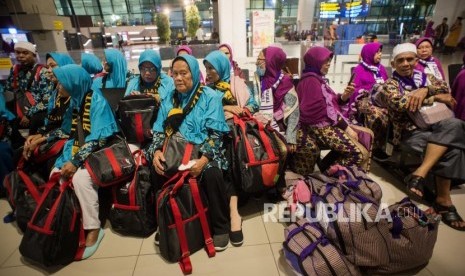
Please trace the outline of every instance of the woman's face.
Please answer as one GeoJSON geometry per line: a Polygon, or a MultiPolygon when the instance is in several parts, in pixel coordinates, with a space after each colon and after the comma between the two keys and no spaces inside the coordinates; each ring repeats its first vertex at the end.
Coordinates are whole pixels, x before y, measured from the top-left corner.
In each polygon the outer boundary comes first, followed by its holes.
{"type": "Polygon", "coordinates": [[[52,71],[54,68],[58,67],[58,65],[55,60],[51,57],[50,57],[46,60],[47,78],[50,80],[54,83],[57,83],[57,80],[54,75],[52,71]]]}
{"type": "Polygon", "coordinates": [[[320,72],[323,76],[327,74],[329,70],[332,58],[333,57],[330,57],[326,59],[320,70],[320,72]]]}
{"type": "Polygon", "coordinates": [[[432,55],[433,49],[431,44],[427,41],[424,41],[418,45],[417,52],[418,58],[422,59],[426,59],[430,57],[432,55]]]}
{"type": "Polygon", "coordinates": [[[178,52],[178,56],[179,56],[190,54],[185,50],[179,50],[178,52]]]}
{"type": "Polygon", "coordinates": [[[231,58],[231,54],[229,50],[226,46],[223,46],[218,49],[223,52],[228,58],[229,59],[231,58]]]}
{"type": "Polygon", "coordinates": [[[374,58],[374,64],[379,64],[381,60],[382,52],[382,50],[381,47],[375,55],[374,58]]]}
{"type": "Polygon", "coordinates": [[[158,77],[156,67],[150,62],[146,61],[142,63],[139,68],[141,76],[143,81],[147,83],[154,83],[157,78],[158,77]]]}
{"type": "Polygon", "coordinates": [[[205,61],[205,65],[207,78],[207,82],[210,83],[215,83],[219,81],[220,79],[220,77],[218,73],[214,67],[207,61],[205,61]]]}
{"type": "Polygon", "coordinates": [[[172,67],[173,77],[175,85],[177,91],[181,93],[186,93],[190,91],[192,89],[193,85],[193,81],[189,66],[188,65],[184,60],[176,60],[173,65],[172,67]]]}
{"type": "Polygon", "coordinates": [[[107,61],[105,57],[102,61],[102,64],[105,72],[110,73],[111,71],[111,67],[109,63],[107,61]]]}
{"type": "Polygon", "coordinates": [[[259,68],[265,71],[266,69],[266,61],[265,56],[263,52],[262,50],[257,57],[256,66],[259,68]]]}

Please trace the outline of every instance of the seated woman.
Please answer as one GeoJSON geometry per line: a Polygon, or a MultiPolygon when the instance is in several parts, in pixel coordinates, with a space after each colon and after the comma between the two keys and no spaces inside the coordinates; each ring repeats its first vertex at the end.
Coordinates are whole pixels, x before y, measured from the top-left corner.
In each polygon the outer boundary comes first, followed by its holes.
{"type": "Polygon", "coordinates": [[[465,67],[465,55],[464,53],[463,60],[463,65],[461,70],[454,80],[451,90],[452,91],[452,95],[455,99],[457,101],[457,105],[456,105],[454,110],[456,118],[458,118],[465,121],[465,67]]]}
{"type": "Polygon", "coordinates": [[[343,114],[352,122],[356,123],[360,123],[364,126],[372,130],[374,134],[374,145],[373,156],[375,160],[382,161],[390,157],[382,150],[386,142],[386,138],[389,121],[388,118],[387,109],[380,107],[373,103],[372,96],[380,90],[388,77],[385,67],[380,63],[382,52],[382,44],[375,42],[366,44],[362,49],[361,54],[362,61],[355,68],[353,72],[354,76],[354,92],[350,98],[347,112],[343,114]]]}
{"type": "Polygon", "coordinates": [[[297,87],[297,93],[299,97],[300,107],[300,118],[301,128],[315,139],[319,148],[329,148],[336,159],[336,163],[346,166],[356,165],[368,171],[370,167],[370,156],[371,144],[368,140],[374,134],[368,129],[349,124],[341,112],[341,106],[346,105],[354,91],[353,83],[349,84],[342,94],[338,95],[331,89],[324,77],[328,72],[333,55],[331,51],[326,48],[317,46],[309,49],[304,56],[305,67],[299,83],[297,87]]]}
{"type": "Polygon", "coordinates": [[[230,225],[229,212],[230,192],[231,187],[224,182],[222,170],[227,169],[227,162],[222,151],[223,136],[227,134],[229,129],[226,123],[221,102],[222,95],[208,87],[200,85],[199,64],[195,58],[189,55],[184,55],[174,58],[172,65],[173,77],[176,89],[162,104],[156,121],[153,128],[153,142],[146,151],[146,158],[152,161],[156,173],[164,176],[164,169],[163,162],[170,156],[164,156],[162,150],[165,140],[172,135],[180,135],[190,143],[200,146],[201,156],[189,170],[192,177],[200,177],[200,184],[203,188],[208,198],[214,247],[218,251],[226,250],[229,240],[230,225]]]}
{"type": "Polygon", "coordinates": [[[231,75],[239,76],[240,78],[245,79],[246,79],[246,76],[244,76],[243,72],[239,66],[238,66],[237,62],[233,60],[233,52],[231,47],[229,44],[223,43],[225,44],[221,44],[218,48],[218,50],[222,51],[228,58],[230,62],[231,68],[231,75]]]}
{"type": "Polygon", "coordinates": [[[98,77],[93,80],[92,88],[102,89],[109,88],[126,88],[127,70],[127,62],[125,58],[121,52],[115,49],[105,49],[104,52],[105,57],[103,61],[104,69],[107,74],[102,76],[103,77],[98,77]]]}
{"type": "Polygon", "coordinates": [[[422,72],[426,74],[430,74],[434,75],[437,79],[441,80],[445,80],[444,73],[442,66],[440,62],[437,58],[433,57],[433,45],[432,38],[424,37],[417,40],[415,44],[417,48],[417,55],[418,61],[414,69],[422,72]]]}
{"type": "MultiPolygon", "coordinates": [[[[181,45],[183,46],[178,47],[176,51],[176,56],[178,56],[185,55],[185,54],[193,56],[193,52],[191,48],[185,45],[181,45]]],[[[206,83],[202,72],[200,70],[200,81],[202,85],[206,85],[204,84],[206,83]]],[[[171,68],[170,71],[168,73],[169,76],[172,77],[171,68]]]]}
{"type": "Polygon", "coordinates": [[[106,73],[103,69],[102,63],[99,58],[95,55],[90,53],[82,53],[81,56],[81,66],[90,74],[93,79],[100,77],[103,77],[106,73]]]}
{"type": "MultiPolygon", "coordinates": [[[[262,50],[258,55],[256,64],[257,70],[255,80],[255,86],[257,98],[259,105],[259,112],[253,115],[265,124],[270,124],[272,128],[279,132],[285,137],[286,145],[280,145],[281,158],[287,159],[288,151],[292,153],[296,152],[297,144],[297,135],[299,116],[299,104],[292,80],[282,69],[286,61],[286,55],[281,48],[271,46],[262,50]]],[[[278,183],[278,189],[282,188],[283,183],[278,183]]]]}
{"type": "Polygon", "coordinates": [[[47,76],[54,85],[54,89],[48,104],[47,114],[45,121],[44,126],[38,129],[38,134],[28,136],[23,147],[23,156],[27,161],[31,156],[32,152],[40,145],[47,141],[46,135],[50,132],[61,127],[64,117],[70,103],[70,97],[59,93],[57,87],[57,80],[53,74],[52,69],[70,64],[74,64],[74,61],[67,53],[47,53],[46,58],[47,76]]]}
{"type": "Polygon", "coordinates": [[[52,173],[59,171],[64,179],[72,179],[75,193],[79,200],[82,212],[82,218],[83,226],[87,233],[86,238],[86,247],[83,256],[84,260],[95,253],[104,235],[104,231],[100,228],[98,190],[98,186],[92,182],[89,172],[83,165],[87,157],[94,151],[105,145],[108,138],[116,134],[118,129],[113,113],[108,103],[97,89],[91,89],[92,80],[89,74],[81,67],[77,65],[68,65],[52,70],[58,82],[58,89],[59,93],[70,96],[71,102],[72,117],[63,123],[64,127],[50,134],[48,138],[51,139],[69,134],[70,139],[66,142],[62,153],[57,159],[52,173]],[[83,138],[83,145],[79,143],[77,122],[79,116],[82,120],[83,138]]]}
{"type": "MultiPolygon", "coordinates": [[[[245,84],[243,79],[235,80],[231,81],[230,70],[230,64],[228,58],[220,51],[213,51],[204,58],[204,64],[206,69],[207,79],[211,82],[207,85],[221,93],[222,97],[223,110],[227,119],[231,119],[233,115],[239,116],[243,115],[246,110],[252,113],[258,111],[258,106],[250,90],[245,84]],[[242,86],[239,83],[233,84],[242,80],[242,86]]],[[[237,192],[232,188],[230,198],[230,218],[231,222],[230,239],[231,244],[235,246],[239,246],[243,244],[242,224],[242,220],[238,211],[238,199],[237,192]]],[[[226,146],[227,150],[231,151],[232,147],[226,146]]],[[[232,160],[228,160],[230,167],[232,164],[232,160]]],[[[229,181],[232,181],[232,177],[228,175],[229,181]]],[[[226,156],[231,156],[229,152],[226,156]]]]}
{"type": "Polygon", "coordinates": [[[152,96],[157,100],[158,104],[166,98],[174,91],[174,84],[173,79],[161,71],[162,67],[161,57],[157,52],[149,48],[140,54],[138,67],[140,72],[140,78],[134,78],[130,80],[126,89],[125,96],[141,94],[148,94],[152,96]]]}
{"type": "MultiPolygon", "coordinates": [[[[292,153],[296,152],[297,146],[297,136],[299,115],[298,100],[291,77],[284,73],[282,69],[286,61],[286,55],[281,48],[271,46],[262,50],[258,56],[256,64],[257,68],[255,79],[255,94],[259,103],[259,111],[255,116],[264,123],[268,123],[276,130],[285,136],[287,146],[280,148],[282,158],[287,158],[288,152],[292,153]]],[[[296,153],[294,157],[297,161],[300,153],[296,153]]]]}
{"type": "Polygon", "coordinates": [[[414,112],[424,105],[430,105],[436,102],[442,102],[451,107],[455,106],[456,102],[449,92],[447,84],[431,75],[427,75],[414,69],[416,61],[416,48],[414,44],[404,43],[396,46],[393,50],[393,57],[392,66],[395,70],[391,79],[387,80],[383,93],[388,104],[389,114],[394,126],[395,144],[401,143],[424,155],[422,164],[410,175],[405,179],[408,194],[422,197],[427,174],[431,172],[435,175],[437,196],[433,207],[442,217],[443,222],[453,228],[465,232],[465,224],[452,203],[450,193],[451,179],[465,180],[465,140],[465,122],[455,118],[446,119],[432,125],[431,129],[423,130],[416,127],[407,112],[414,112]]]}

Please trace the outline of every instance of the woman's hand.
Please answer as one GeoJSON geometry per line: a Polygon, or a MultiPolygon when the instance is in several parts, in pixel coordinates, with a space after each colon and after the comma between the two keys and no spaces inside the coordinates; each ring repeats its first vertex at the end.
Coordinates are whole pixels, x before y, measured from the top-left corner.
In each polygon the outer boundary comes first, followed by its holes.
{"type": "Polygon", "coordinates": [[[72,178],[74,174],[77,170],[77,167],[72,164],[71,162],[66,162],[61,169],[61,175],[66,179],[72,178]]]}
{"type": "Polygon", "coordinates": [[[138,91],[133,91],[129,94],[132,95],[137,95],[142,94],[138,91]]]}
{"type": "Polygon", "coordinates": [[[350,137],[356,141],[358,141],[358,136],[357,132],[355,132],[349,125],[345,131],[350,137]]]}
{"type": "Polygon", "coordinates": [[[161,150],[156,150],[154,154],[153,161],[153,165],[155,170],[157,174],[162,175],[164,175],[164,167],[162,163],[167,161],[166,160],[164,156],[164,155],[161,150]]]}
{"type": "Polygon", "coordinates": [[[190,172],[191,176],[196,177],[200,175],[204,168],[208,163],[209,161],[207,157],[203,156],[199,159],[195,160],[197,162],[190,168],[190,172]]]}
{"type": "Polygon", "coordinates": [[[232,105],[228,105],[223,107],[225,112],[226,111],[229,112],[237,116],[238,116],[242,115],[244,110],[241,107],[232,105]]]}
{"type": "Polygon", "coordinates": [[[25,142],[25,146],[29,145],[35,140],[42,137],[42,135],[40,134],[34,134],[36,135],[31,135],[27,137],[25,142]]]}
{"type": "Polygon", "coordinates": [[[406,109],[407,107],[409,111],[414,112],[420,109],[422,105],[424,100],[426,97],[428,93],[428,89],[426,88],[420,88],[413,91],[409,94],[409,100],[406,106],[406,109]]]}
{"type": "Polygon", "coordinates": [[[352,95],[354,93],[355,89],[354,83],[350,83],[345,89],[342,95],[341,96],[341,100],[345,102],[349,100],[349,99],[352,95]]]}
{"type": "Polygon", "coordinates": [[[445,94],[439,94],[434,96],[434,101],[440,102],[445,104],[451,108],[452,109],[454,109],[457,103],[456,101],[451,94],[447,93],[445,94]]]}

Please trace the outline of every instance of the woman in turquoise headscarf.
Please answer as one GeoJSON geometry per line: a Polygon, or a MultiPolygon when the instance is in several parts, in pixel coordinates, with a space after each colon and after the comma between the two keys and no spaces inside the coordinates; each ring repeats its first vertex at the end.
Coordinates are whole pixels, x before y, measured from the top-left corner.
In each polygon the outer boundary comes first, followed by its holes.
{"type": "Polygon", "coordinates": [[[102,61],[101,63],[101,61],[96,55],[89,53],[82,53],[81,56],[81,66],[94,78],[102,77],[107,74],[103,71],[102,61]]]}
{"type": "Polygon", "coordinates": [[[147,159],[151,161],[157,174],[164,175],[164,167],[162,163],[166,160],[162,152],[162,148],[165,141],[170,135],[182,136],[188,142],[200,146],[201,157],[195,160],[195,164],[189,169],[190,173],[194,178],[200,176],[200,183],[208,197],[212,231],[214,244],[217,251],[225,250],[229,242],[230,221],[229,216],[230,187],[225,184],[222,171],[228,167],[222,148],[223,138],[229,131],[224,115],[223,108],[221,103],[222,95],[214,90],[200,84],[199,64],[193,56],[183,55],[175,58],[172,64],[173,77],[176,89],[162,104],[153,128],[154,134],[153,142],[146,152],[147,159]]]}
{"type": "Polygon", "coordinates": [[[6,107],[4,96],[3,94],[4,90],[2,85],[0,85],[0,199],[7,195],[3,187],[3,180],[6,175],[14,169],[13,158],[13,149],[11,146],[11,142],[12,130],[11,126],[15,117],[6,107]]]}
{"type": "Polygon", "coordinates": [[[127,85],[125,96],[137,94],[147,94],[152,95],[156,99],[158,104],[174,91],[174,83],[172,78],[171,78],[162,71],[162,62],[159,53],[151,49],[148,49],[141,53],[138,66],[140,73],[140,77],[131,79],[127,85]]]}
{"type": "MultiPolygon", "coordinates": [[[[207,84],[212,88],[217,90],[223,96],[222,100],[223,108],[226,118],[229,119],[234,115],[239,116],[243,114],[247,111],[254,113],[258,110],[258,105],[254,98],[252,91],[248,88],[243,79],[238,76],[231,76],[231,65],[229,59],[222,51],[216,50],[207,55],[203,62],[206,68],[207,80],[207,84]]],[[[238,198],[237,194],[234,190],[230,200],[230,218],[231,222],[230,241],[233,246],[240,246],[243,242],[243,236],[241,224],[242,220],[238,210],[238,198]]],[[[226,141],[227,157],[231,157],[230,151],[233,151],[230,139],[226,141]]],[[[232,176],[230,171],[226,173],[225,179],[232,182],[232,176]]],[[[229,160],[229,163],[232,164],[233,160],[229,160]]]]}
{"type": "Polygon", "coordinates": [[[92,84],[92,80],[89,75],[82,67],[75,65],[67,65],[53,70],[53,72],[58,81],[58,92],[71,95],[70,108],[72,112],[71,124],[67,124],[67,127],[58,129],[70,134],[69,135],[70,139],[66,142],[62,153],[58,158],[51,173],[60,171],[63,178],[67,179],[72,178],[74,189],[80,203],[82,211],[84,229],[87,231],[86,242],[86,248],[84,252],[83,258],[88,258],[95,252],[104,234],[103,229],[100,229],[98,191],[98,187],[92,181],[86,168],[82,166],[87,157],[94,151],[106,144],[107,139],[117,133],[118,128],[110,106],[97,89],[91,89],[92,84]],[[83,123],[84,141],[84,145],[79,145],[77,137],[77,117],[80,116],[83,123]]]}
{"type": "Polygon", "coordinates": [[[107,73],[105,76],[97,78],[93,81],[92,88],[97,88],[101,89],[108,88],[126,88],[127,62],[125,58],[121,52],[115,49],[105,49],[104,52],[105,57],[103,61],[104,69],[107,73]]]}
{"type": "Polygon", "coordinates": [[[59,93],[57,90],[57,79],[54,77],[52,69],[70,64],[74,64],[74,60],[66,53],[51,52],[46,54],[46,60],[47,76],[54,85],[54,89],[48,103],[47,114],[43,126],[37,130],[37,134],[28,136],[24,144],[23,151],[23,157],[27,160],[31,155],[35,148],[46,141],[45,135],[54,130],[61,127],[65,114],[70,102],[70,97],[59,93]]]}

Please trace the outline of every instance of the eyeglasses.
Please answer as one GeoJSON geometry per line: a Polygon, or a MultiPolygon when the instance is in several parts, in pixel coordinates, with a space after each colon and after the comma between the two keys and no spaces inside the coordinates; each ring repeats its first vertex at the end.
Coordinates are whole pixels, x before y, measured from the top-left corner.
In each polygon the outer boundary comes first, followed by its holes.
{"type": "Polygon", "coordinates": [[[153,73],[157,71],[158,70],[154,67],[140,67],[139,69],[141,73],[148,73],[146,72],[153,73]]]}

